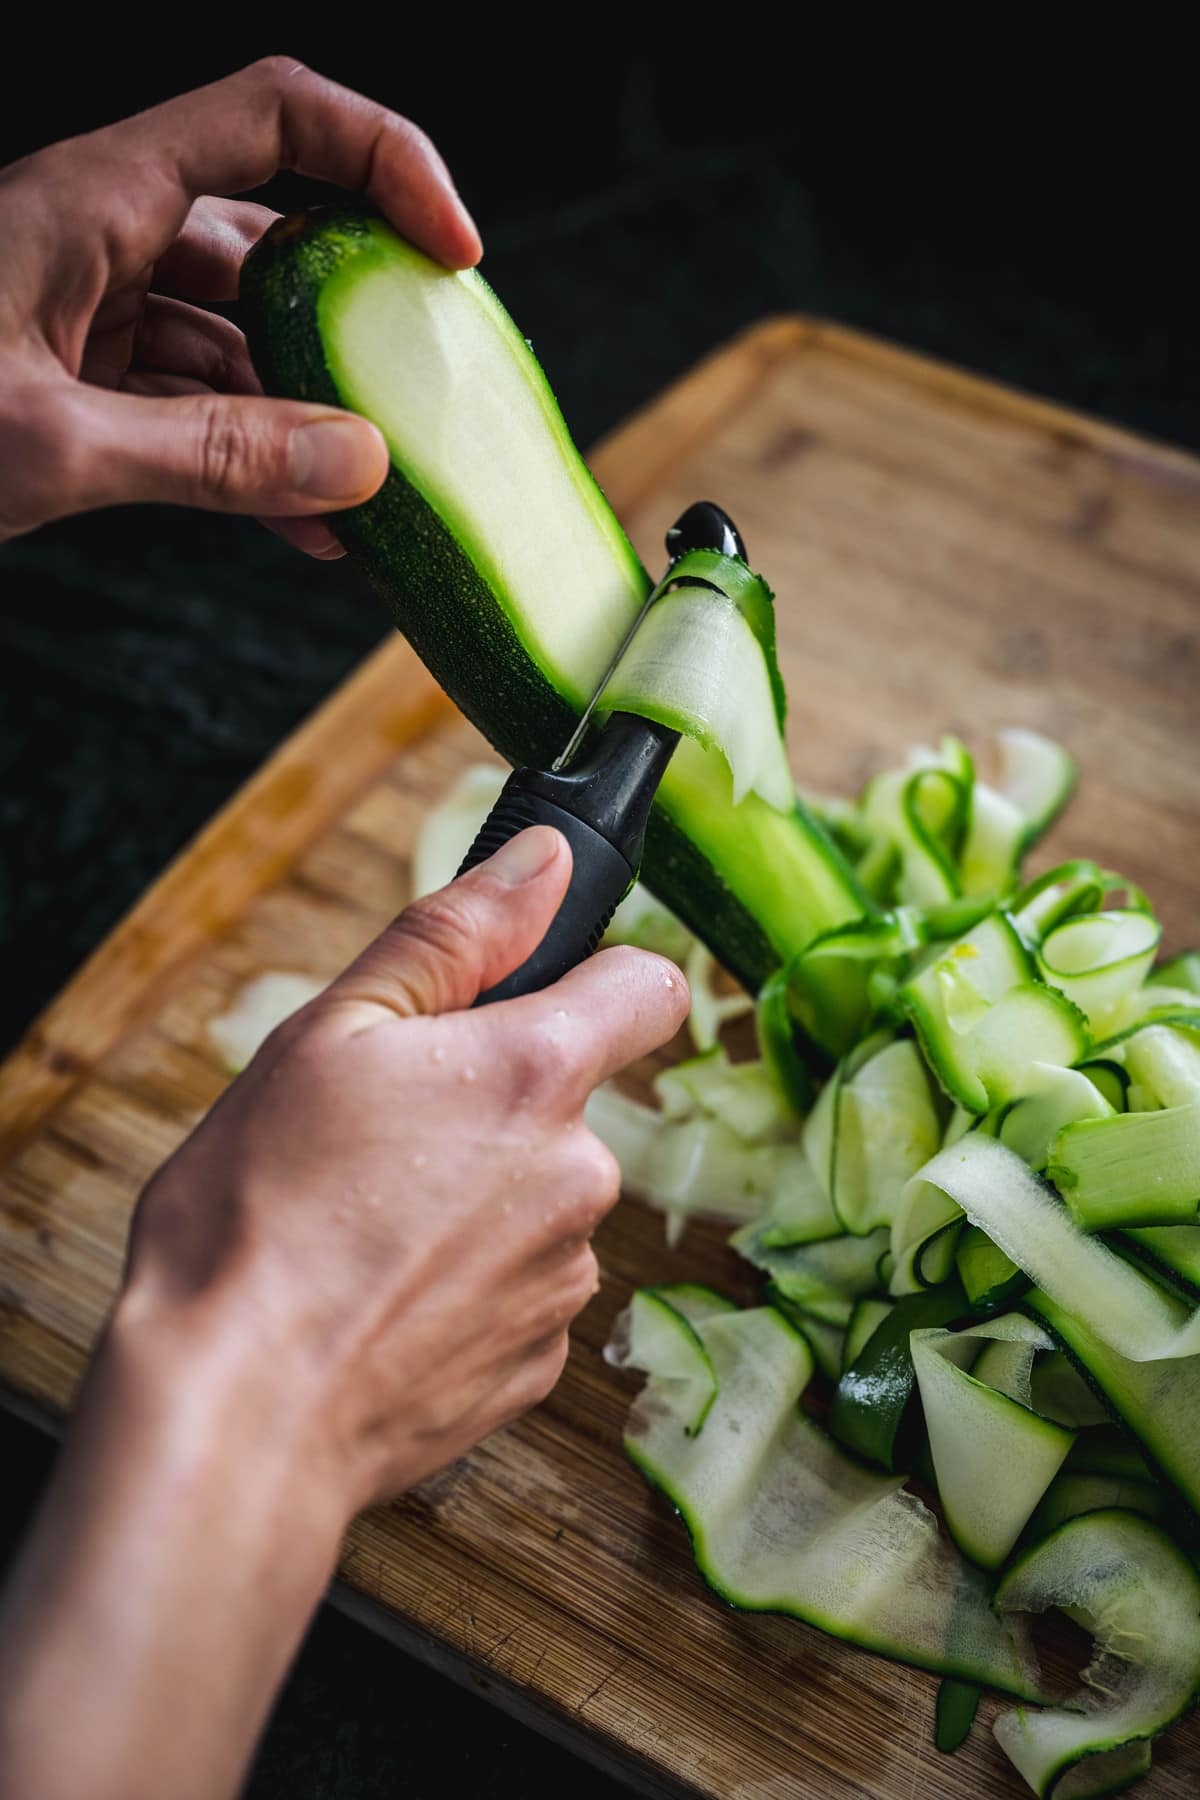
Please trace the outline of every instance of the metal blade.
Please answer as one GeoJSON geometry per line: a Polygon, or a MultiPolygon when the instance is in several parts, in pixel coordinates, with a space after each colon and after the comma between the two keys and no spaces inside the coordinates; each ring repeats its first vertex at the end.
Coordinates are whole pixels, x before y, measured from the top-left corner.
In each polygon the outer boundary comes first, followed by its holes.
{"type": "Polygon", "coordinates": [[[673,579],[673,573],[670,567],[660,581],[649,594],[617,649],[565,747],[551,765],[551,772],[560,773],[572,761],[586,733],[592,717],[612,676],[650,609],[673,579]]]}

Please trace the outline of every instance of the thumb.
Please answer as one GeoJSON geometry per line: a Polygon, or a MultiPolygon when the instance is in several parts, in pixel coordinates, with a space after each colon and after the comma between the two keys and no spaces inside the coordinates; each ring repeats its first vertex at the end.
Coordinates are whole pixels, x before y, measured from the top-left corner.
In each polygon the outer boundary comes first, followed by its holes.
{"type": "Polygon", "coordinates": [[[537,826],[519,833],[486,861],[437,892],[413,903],[365,950],[328,991],[328,999],[375,1003],[403,1016],[437,1014],[467,1008],[479,994],[516,969],[538,945],[549,926],[568,886],[572,856],[566,838],[549,826],[537,826]]]}
{"type": "Polygon", "coordinates": [[[203,391],[169,397],[148,397],[75,385],[66,406],[73,447],[60,504],[62,513],[127,502],[170,502],[219,511],[289,517],[317,514],[361,503],[377,490],[387,474],[389,459],[382,433],[367,420],[335,409],[248,395],[225,395],[203,391]]]}

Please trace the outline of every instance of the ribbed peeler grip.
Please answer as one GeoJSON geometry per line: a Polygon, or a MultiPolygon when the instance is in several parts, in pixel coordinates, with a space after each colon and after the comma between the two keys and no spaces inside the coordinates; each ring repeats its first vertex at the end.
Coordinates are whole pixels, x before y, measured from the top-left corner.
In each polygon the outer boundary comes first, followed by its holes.
{"type": "Polygon", "coordinates": [[[511,775],[458,870],[459,875],[483,862],[510,839],[531,826],[548,825],[560,831],[570,844],[574,864],[567,892],[540,945],[519,968],[478,997],[476,1006],[541,990],[595,951],[618,905],[634,879],[635,872],[612,844],[589,824],[530,787],[529,783],[546,780],[535,771],[520,769],[511,775]]]}

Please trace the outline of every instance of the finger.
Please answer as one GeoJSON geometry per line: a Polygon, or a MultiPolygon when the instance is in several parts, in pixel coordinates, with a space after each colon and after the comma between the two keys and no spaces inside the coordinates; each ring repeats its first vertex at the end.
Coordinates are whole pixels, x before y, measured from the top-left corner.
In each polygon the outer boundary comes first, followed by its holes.
{"type": "Polygon", "coordinates": [[[243,333],[228,319],[175,298],[150,293],[143,304],[132,341],[131,369],[183,376],[219,393],[261,394],[261,385],[253,368],[243,333]]]}
{"type": "Polygon", "coordinates": [[[294,548],[315,559],[325,561],[340,560],[347,552],[322,518],[281,518],[259,517],[259,523],[294,548]]]}
{"type": "Polygon", "coordinates": [[[387,476],[388,454],[380,432],[366,420],[330,408],[253,396],[178,391],[197,377],[172,374],[155,378],[160,396],[166,383],[174,387],[175,397],[146,397],[67,382],[43,386],[25,420],[26,442],[36,446],[42,475],[41,514],[33,523],[100,506],[129,502],[171,502],[227,512],[289,517],[324,513],[366,501],[387,476]]]}
{"type": "Polygon", "coordinates": [[[415,902],[370,946],[329,990],[330,999],[373,1003],[403,1016],[439,1014],[469,1007],[478,995],[518,967],[540,943],[567,889],[572,857],[565,838],[552,828],[540,826],[522,832],[483,863],[438,892],[415,902]]]}
{"type": "MultiPolygon", "coordinates": [[[[346,554],[345,549],[323,518],[314,516],[287,518],[259,517],[259,523],[294,548],[317,560],[328,561],[341,560],[346,554]]],[[[204,381],[187,376],[135,367],[121,375],[118,384],[123,392],[150,397],[177,397],[181,395],[211,393],[212,389],[204,381]]]]}
{"type": "Polygon", "coordinates": [[[557,1101],[571,1110],[579,1106],[598,1083],[670,1040],[688,1016],[689,1000],[688,984],[678,968],[664,957],[623,946],[599,952],[542,992],[502,1003],[503,1029],[511,1036],[514,1057],[520,1045],[538,1040],[545,1065],[554,1070],[557,1101]]]}
{"type": "Polygon", "coordinates": [[[270,208],[255,203],[205,195],[194,202],[176,239],[154,265],[154,286],[161,292],[201,301],[236,301],[242,260],[279,216],[270,208]]]}
{"type": "Polygon", "coordinates": [[[120,251],[136,268],[162,254],[179,232],[192,202],[203,195],[239,193],[260,185],[283,168],[366,193],[402,233],[448,267],[467,267],[482,253],[478,233],[432,143],[412,122],[317,74],[290,58],[275,56],[72,143],[74,191],[65,197],[74,216],[94,209],[127,183],[131,167],[139,170],[142,212],[120,251]],[[151,169],[165,177],[158,190],[144,178],[151,169]]]}

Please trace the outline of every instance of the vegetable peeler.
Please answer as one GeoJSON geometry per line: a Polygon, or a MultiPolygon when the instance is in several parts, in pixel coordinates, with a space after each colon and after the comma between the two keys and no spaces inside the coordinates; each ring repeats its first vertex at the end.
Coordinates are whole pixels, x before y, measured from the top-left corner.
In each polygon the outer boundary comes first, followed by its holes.
{"type": "Polygon", "coordinates": [[[573,868],[567,892],[541,943],[528,959],[506,978],[478,996],[476,1006],[533,992],[548,986],[594,951],[620,902],[638,875],[650,807],[680,736],[676,730],[627,712],[615,712],[594,732],[591,723],[606,686],[651,606],[672,586],[675,563],[690,550],[711,549],[746,560],[745,546],[732,519],[716,504],[702,500],[688,507],[666,534],[668,569],[649,595],[611,661],[567,745],[549,770],[518,768],[509,777],[457,873],[461,874],[483,861],[521,831],[537,824],[557,828],[572,846],[573,868]]]}

